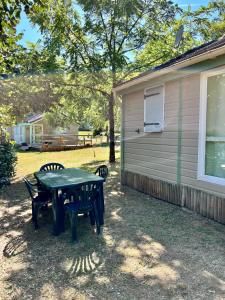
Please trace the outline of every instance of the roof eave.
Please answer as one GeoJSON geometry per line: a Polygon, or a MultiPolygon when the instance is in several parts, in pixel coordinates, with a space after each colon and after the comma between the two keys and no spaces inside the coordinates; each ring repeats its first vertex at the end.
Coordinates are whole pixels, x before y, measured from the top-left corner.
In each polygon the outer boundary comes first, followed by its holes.
{"type": "Polygon", "coordinates": [[[132,80],[126,82],[121,85],[114,88],[113,91],[118,95],[122,95],[124,90],[126,90],[131,87],[147,81],[149,80],[171,72],[197,63],[207,59],[211,59],[215,57],[220,55],[225,54],[224,49],[225,51],[225,46],[216,49],[210,50],[205,53],[201,54],[198,55],[185,60],[186,61],[179,62],[169,67],[156,71],[154,71],[150,73],[132,80]]]}

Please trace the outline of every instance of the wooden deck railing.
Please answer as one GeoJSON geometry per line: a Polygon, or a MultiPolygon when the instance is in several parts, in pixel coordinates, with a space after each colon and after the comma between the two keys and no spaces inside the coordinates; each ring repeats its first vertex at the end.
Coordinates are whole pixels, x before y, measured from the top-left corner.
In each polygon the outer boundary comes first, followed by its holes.
{"type": "Polygon", "coordinates": [[[38,149],[46,150],[51,149],[55,149],[60,150],[60,148],[65,149],[81,147],[84,147],[96,145],[104,143],[107,140],[105,136],[100,136],[94,137],[90,134],[86,135],[82,135],[66,134],[55,135],[49,134],[46,134],[42,135],[36,135],[35,139],[32,144],[32,146],[38,149]]]}

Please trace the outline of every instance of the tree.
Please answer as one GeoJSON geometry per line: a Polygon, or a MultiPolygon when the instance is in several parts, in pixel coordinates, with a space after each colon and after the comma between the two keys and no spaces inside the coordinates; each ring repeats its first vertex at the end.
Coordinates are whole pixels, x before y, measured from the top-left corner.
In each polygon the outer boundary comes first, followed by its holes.
{"type": "Polygon", "coordinates": [[[32,16],[32,22],[39,25],[45,37],[45,45],[53,52],[61,53],[69,63],[70,71],[83,72],[82,76],[86,77],[88,83],[92,77],[94,85],[85,85],[75,80],[74,87],[89,90],[107,98],[108,104],[109,131],[110,141],[110,154],[109,161],[114,163],[115,159],[114,124],[114,111],[115,101],[112,89],[115,85],[123,79],[127,78],[134,70],[132,69],[134,56],[148,41],[155,38],[161,29],[159,24],[169,24],[175,17],[179,10],[178,6],[167,0],[145,0],[141,1],[137,0],[132,1],[106,0],[78,0],[75,6],[71,1],[56,0],[58,1],[49,0],[47,9],[43,9],[32,16]],[[104,80],[110,83],[104,87],[104,80]]]}
{"type": "Polygon", "coordinates": [[[18,73],[17,76],[10,76],[6,79],[0,81],[0,105],[11,105],[12,109],[11,111],[13,115],[20,119],[27,113],[34,113],[47,111],[53,103],[58,102],[62,95],[56,85],[56,84],[63,81],[65,65],[63,59],[58,57],[54,54],[44,49],[38,44],[29,43],[26,50],[21,53],[21,59],[17,66],[18,73]]]}
{"type": "Polygon", "coordinates": [[[19,62],[21,58],[20,56],[23,51],[23,47],[18,45],[18,41],[22,38],[22,34],[17,34],[16,27],[19,23],[22,11],[25,11],[26,15],[31,15],[35,9],[36,12],[42,7],[44,7],[44,1],[40,0],[1,0],[0,5],[0,73],[6,74],[9,73],[14,73],[16,68],[17,63],[19,62]]]}
{"type": "Polygon", "coordinates": [[[13,125],[15,120],[14,119],[12,115],[12,108],[11,106],[1,105],[0,108],[0,163],[0,188],[4,185],[10,183],[10,179],[15,175],[15,170],[16,160],[17,162],[14,146],[8,139],[7,128],[12,126],[13,125]]]}
{"type": "Polygon", "coordinates": [[[209,2],[207,6],[201,6],[198,10],[193,11],[189,8],[188,10],[184,12],[184,16],[189,19],[189,28],[186,29],[191,34],[193,38],[200,40],[201,42],[205,42],[219,38],[225,34],[225,4],[224,0],[214,0],[209,2]]]}
{"type": "Polygon", "coordinates": [[[14,124],[15,120],[12,113],[12,106],[10,105],[1,105],[0,108],[0,145],[2,141],[5,140],[7,133],[7,128],[12,126],[14,124]]]}
{"type": "Polygon", "coordinates": [[[149,41],[142,51],[136,56],[136,63],[143,66],[143,72],[148,67],[154,67],[171,59],[174,58],[192,48],[208,41],[219,38],[225,33],[225,5],[224,1],[210,1],[207,6],[201,6],[198,10],[193,11],[190,6],[180,14],[180,17],[171,22],[170,26],[162,25],[163,33],[158,35],[157,39],[149,41]],[[184,27],[184,33],[181,41],[179,47],[175,47],[175,37],[178,30],[182,24],[184,27]]]}

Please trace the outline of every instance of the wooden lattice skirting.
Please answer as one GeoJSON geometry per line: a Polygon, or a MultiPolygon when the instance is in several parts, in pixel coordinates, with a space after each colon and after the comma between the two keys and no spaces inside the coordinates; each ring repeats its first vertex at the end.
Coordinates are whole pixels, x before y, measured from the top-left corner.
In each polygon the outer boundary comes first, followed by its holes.
{"type": "Polygon", "coordinates": [[[219,197],[215,195],[183,185],[174,184],[159,180],[150,178],[146,176],[140,174],[136,174],[128,171],[121,171],[121,183],[128,186],[133,188],[139,191],[157,198],[179,206],[187,208],[200,214],[204,216],[219,222],[225,224],[225,198],[219,197]]]}

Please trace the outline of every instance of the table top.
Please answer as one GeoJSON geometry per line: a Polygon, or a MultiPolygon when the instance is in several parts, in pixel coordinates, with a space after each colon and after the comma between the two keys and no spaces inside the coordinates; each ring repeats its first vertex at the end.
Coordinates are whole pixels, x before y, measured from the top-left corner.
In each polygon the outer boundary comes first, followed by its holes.
{"type": "Polygon", "coordinates": [[[39,172],[35,172],[34,175],[40,183],[44,185],[46,188],[51,189],[58,189],[71,187],[80,184],[93,181],[104,182],[104,179],[101,177],[81,169],[75,168],[67,168],[63,169],[57,170],[39,172]]]}

